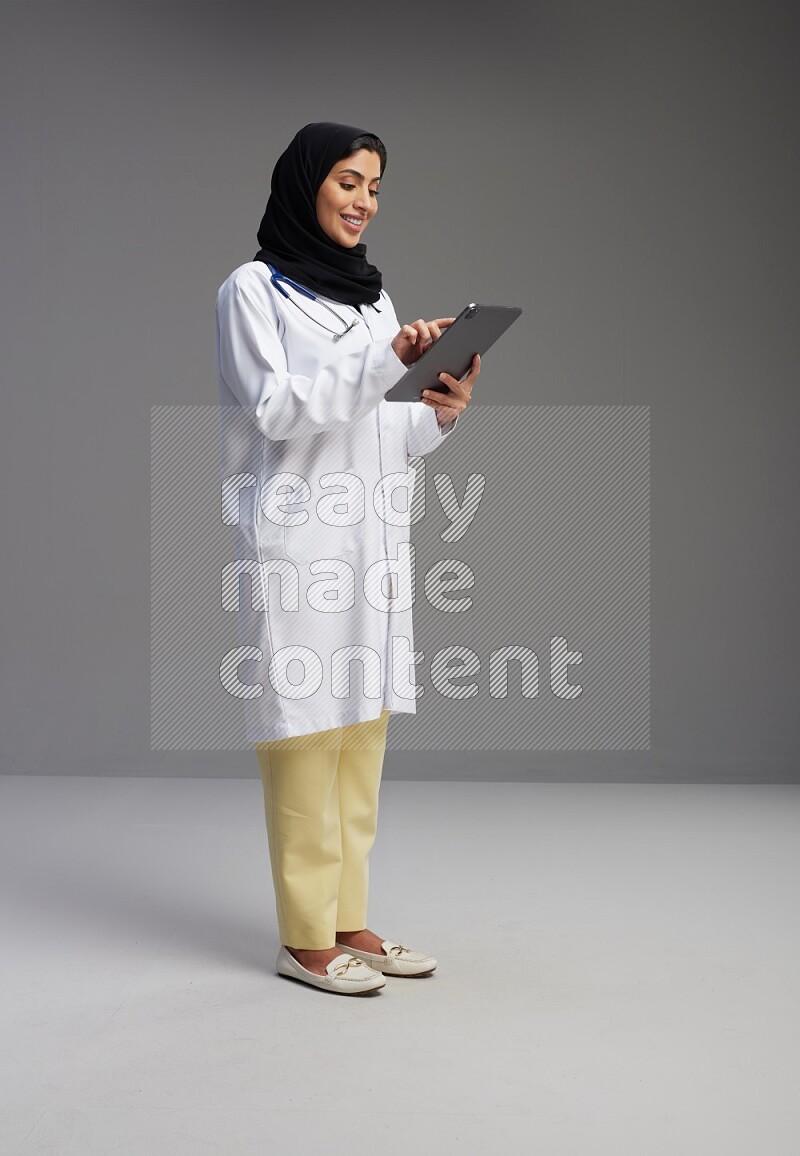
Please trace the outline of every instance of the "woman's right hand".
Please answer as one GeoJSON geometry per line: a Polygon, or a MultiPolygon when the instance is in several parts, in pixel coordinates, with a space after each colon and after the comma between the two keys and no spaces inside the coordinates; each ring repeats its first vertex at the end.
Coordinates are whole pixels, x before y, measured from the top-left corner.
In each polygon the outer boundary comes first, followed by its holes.
{"type": "Polygon", "coordinates": [[[441,335],[442,329],[446,328],[454,322],[454,317],[436,319],[428,322],[420,319],[411,324],[404,325],[400,331],[391,342],[392,348],[401,362],[407,366],[412,366],[441,335]]]}

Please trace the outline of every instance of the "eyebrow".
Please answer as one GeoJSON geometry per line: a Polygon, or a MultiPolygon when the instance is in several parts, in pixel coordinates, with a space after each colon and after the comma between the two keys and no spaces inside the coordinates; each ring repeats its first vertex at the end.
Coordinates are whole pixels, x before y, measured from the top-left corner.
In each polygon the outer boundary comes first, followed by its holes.
{"type": "MultiPolygon", "coordinates": [[[[364,180],[364,176],[359,171],[352,168],[346,168],[338,171],[341,173],[349,173],[354,175],[364,180]]],[[[373,181],[379,181],[383,178],[379,177],[371,178],[369,184],[373,181]]]]}

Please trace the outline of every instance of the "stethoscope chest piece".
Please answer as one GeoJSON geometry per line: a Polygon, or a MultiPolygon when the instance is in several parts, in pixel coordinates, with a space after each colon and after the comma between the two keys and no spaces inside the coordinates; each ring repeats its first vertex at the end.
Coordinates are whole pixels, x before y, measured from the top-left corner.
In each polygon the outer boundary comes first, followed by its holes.
{"type": "Polygon", "coordinates": [[[351,322],[343,332],[338,333],[334,334],[333,339],[334,342],[337,342],[355,327],[359,323],[357,318],[351,322]]]}

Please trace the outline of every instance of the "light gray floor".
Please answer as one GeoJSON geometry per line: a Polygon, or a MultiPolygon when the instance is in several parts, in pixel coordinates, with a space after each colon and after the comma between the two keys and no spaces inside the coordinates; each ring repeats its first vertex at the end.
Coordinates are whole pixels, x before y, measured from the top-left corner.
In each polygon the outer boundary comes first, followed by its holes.
{"type": "Polygon", "coordinates": [[[717,1156],[795,1156],[800,1150],[797,1074],[800,1061],[798,882],[800,875],[800,787],[383,782],[378,839],[371,858],[370,926],[381,935],[437,955],[440,967],[429,979],[391,980],[376,996],[336,996],[274,975],[278,944],[260,782],[253,780],[14,777],[0,778],[3,899],[2,903],[0,1152],[11,1154],[184,1156],[327,1152],[335,1156],[397,1156],[534,1151],[549,1156],[717,1156]]]}

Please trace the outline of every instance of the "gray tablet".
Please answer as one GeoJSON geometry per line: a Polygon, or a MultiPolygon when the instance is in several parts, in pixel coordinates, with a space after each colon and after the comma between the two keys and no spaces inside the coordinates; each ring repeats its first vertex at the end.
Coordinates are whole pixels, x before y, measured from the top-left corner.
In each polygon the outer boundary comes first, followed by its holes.
{"type": "Polygon", "coordinates": [[[392,402],[420,402],[422,390],[433,389],[446,394],[450,391],[438,376],[443,370],[460,381],[469,370],[475,353],[484,354],[522,313],[521,308],[471,303],[465,307],[455,320],[384,396],[384,400],[392,402]]]}

